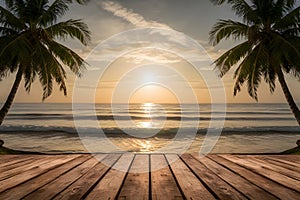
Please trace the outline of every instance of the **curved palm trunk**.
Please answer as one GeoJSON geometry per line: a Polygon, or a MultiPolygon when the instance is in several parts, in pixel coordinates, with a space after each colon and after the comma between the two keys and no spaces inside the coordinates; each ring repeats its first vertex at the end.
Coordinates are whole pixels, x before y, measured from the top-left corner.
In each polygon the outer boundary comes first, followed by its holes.
{"type": "Polygon", "coordinates": [[[279,69],[277,73],[278,74],[278,78],[283,91],[287,101],[299,125],[300,125],[300,113],[299,109],[296,104],[290,92],[284,77],[283,73],[281,69],[279,69]]]}
{"type": "Polygon", "coordinates": [[[22,79],[22,75],[23,71],[22,71],[21,67],[20,67],[17,73],[15,81],[12,87],[8,97],[5,103],[1,109],[0,112],[0,125],[2,124],[4,119],[8,112],[12,104],[17,91],[19,86],[22,79]]]}

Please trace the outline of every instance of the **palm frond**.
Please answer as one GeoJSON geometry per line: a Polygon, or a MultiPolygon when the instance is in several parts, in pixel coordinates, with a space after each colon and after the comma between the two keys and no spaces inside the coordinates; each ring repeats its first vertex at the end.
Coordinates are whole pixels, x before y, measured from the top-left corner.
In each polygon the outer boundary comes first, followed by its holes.
{"type": "Polygon", "coordinates": [[[46,66],[41,66],[41,71],[37,72],[39,73],[39,79],[42,85],[43,91],[42,99],[43,101],[47,98],[52,94],[53,87],[53,83],[52,79],[53,79],[52,75],[49,73],[48,72],[46,68],[44,67],[46,66]]]}
{"type": "Polygon", "coordinates": [[[294,68],[292,68],[290,72],[290,74],[296,78],[300,81],[300,71],[298,67],[298,69],[294,68]]]}
{"type": "Polygon", "coordinates": [[[265,82],[269,85],[270,94],[271,92],[272,94],[275,90],[276,86],[276,74],[273,68],[271,68],[267,66],[263,66],[262,73],[264,77],[265,82]]]}
{"type": "Polygon", "coordinates": [[[91,38],[91,34],[89,30],[88,29],[87,25],[80,20],[69,20],[67,21],[58,23],[49,27],[45,29],[45,31],[51,38],[66,39],[67,37],[76,38],[82,43],[82,44],[87,45],[91,38]]]}
{"type": "Polygon", "coordinates": [[[285,6],[287,10],[288,10],[292,9],[295,5],[296,4],[296,0],[284,0],[285,2],[285,6]]]}
{"type": "Polygon", "coordinates": [[[24,79],[25,83],[24,87],[25,87],[26,92],[30,93],[32,83],[35,81],[36,75],[36,71],[32,68],[34,67],[27,66],[25,69],[24,73],[23,74],[24,79]]]}
{"type": "Polygon", "coordinates": [[[49,73],[49,69],[44,65],[42,65],[38,68],[40,68],[40,71],[38,71],[39,79],[42,86],[43,91],[42,100],[44,100],[52,94],[53,86],[53,82],[52,80],[53,78],[51,73],[49,73]]]}
{"type": "Polygon", "coordinates": [[[53,86],[53,80],[52,82],[53,77],[51,72],[53,65],[54,64],[52,59],[49,59],[49,54],[47,49],[42,45],[38,43],[37,43],[35,47],[36,51],[34,56],[35,58],[32,62],[32,66],[36,67],[37,73],[39,77],[39,80],[42,86],[43,91],[42,100],[44,100],[52,94],[53,86]]]}
{"type": "Polygon", "coordinates": [[[259,19],[254,9],[253,5],[251,5],[245,0],[210,0],[216,5],[220,5],[226,2],[232,6],[232,10],[240,17],[242,17],[244,22],[246,22],[254,24],[258,22],[259,20],[259,19]]]}
{"type": "Polygon", "coordinates": [[[26,63],[28,59],[31,55],[31,53],[32,47],[30,43],[27,39],[25,35],[7,35],[9,36],[4,36],[0,37],[0,58],[2,62],[7,64],[8,65],[14,66],[18,63],[26,63]]]}
{"type": "Polygon", "coordinates": [[[255,12],[255,11],[252,6],[248,4],[246,0],[228,0],[228,3],[232,5],[232,9],[238,16],[243,18],[244,22],[250,22],[255,23],[259,21],[259,19],[255,12]]]}
{"type": "Polygon", "coordinates": [[[298,7],[294,9],[279,20],[273,25],[273,28],[276,30],[284,31],[292,28],[296,28],[299,29],[300,27],[300,6],[298,6],[298,7]]]}
{"type": "Polygon", "coordinates": [[[257,91],[260,81],[261,81],[262,69],[266,64],[266,59],[265,61],[267,55],[266,51],[263,45],[259,44],[250,52],[248,54],[241,63],[236,70],[234,76],[235,80],[234,93],[235,96],[241,89],[242,85],[246,82],[247,82],[249,95],[256,100],[258,100],[257,91]]]}
{"type": "Polygon", "coordinates": [[[3,27],[7,28],[11,28],[17,31],[20,31],[26,29],[26,25],[23,20],[15,16],[13,13],[1,6],[0,7],[0,23],[2,26],[3,27]]]}
{"type": "Polygon", "coordinates": [[[281,19],[285,14],[288,10],[288,7],[286,5],[286,0],[277,0],[277,2],[275,2],[272,10],[272,17],[274,17],[272,21],[276,21],[275,22],[281,19]]]}
{"type": "MultiPolygon", "coordinates": [[[[38,75],[39,75],[39,79],[42,85],[43,91],[43,100],[44,100],[52,94],[53,86],[53,79],[59,84],[61,92],[62,90],[65,96],[66,94],[67,96],[67,89],[65,81],[66,77],[66,73],[61,64],[51,52],[42,44],[37,44],[36,48],[39,50],[33,55],[38,59],[35,59],[32,66],[34,66],[38,65],[38,67],[33,71],[37,71],[38,75]]],[[[35,81],[33,80],[28,79],[28,91],[30,90],[31,82],[35,81]]]]}
{"type": "Polygon", "coordinates": [[[209,0],[215,5],[220,5],[226,2],[226,0],[209,0]]]}
{"type": "Polygon", "coordinates": [[[247,38],[247,35],[250,28],[248,25],[230,20],[221,20],[215,24],[209,34],[210,34],[210,41],[213,45],[217,45],[220,41],[224,39],[229,39],[227,38],[231,37],[235,40],[241,39],[243,38],[247,38]]]}
{"type": "Polygon", "coordinates": [[[6,7],[11,8],[12,8],[14,4],[14,0],[4,0],[4,4],[5,2],[6,7]]]}
{"type": "Polygon", "coordinates": [[[10,72],[10,68],[9,68],[6,66],[0,65],[0,81],[1,81],[8,76],[9,72],[10,72]]]}
{"type": "Polygon", "coordinates": [[[7,7],[18,15],[19,18],[20,16],[20,15],[24,9],[26,5],[25,1],[23,0],[4,0],[5,4],[7,7]]]}
{"type": "Polygon", "coordinates": [[[265,62],[260,60],[262,60],[261,56],[264,59],[267,58],[262,56],[267,54],[262,52],[264,51],[263,46],[264,45],[257,45],[259,46],[255,49],[254,49],[252,53],[253,57],[251,60],[250,58],[251,62],[253,58],[253,62],[252,64],[253,66],[251,71],[250,69],[250,72],[248,76],[248,82],[247,80],[248,86],[248,91],[249,95],[257,101],[258,101],[257,90],[261,80],[261,74],[262,76],[261,69],[265,62]]]}
{"type": "Polygon", "coordinates": [[[49,44],[49,52],[50,50],[53,54],[55,56],[60,59],[63,64],[64,64],[71,69],[70,70],[78,76],[81,76],[81,73],[85,68],[86,63],[85,62],[82,58],[73,51],[65,46],[54,41],[50,41],[49,44]]]}
{"type": "Polygon", "coordinates": [[[246,41],[234,47],[226,52],[217,59],[214,63],[216,66],[216,67],[220,73],[219,75],[222,77],[223,76],[229,71],[231,67],[238,63],[240,60],[246,56],[249,50],[250,48],[251,50],[251,45],[249,41],[246,41]]]}
{"type": "Polygon", "coordinates": [[[292,28],[288,29],[283,32],[282,33],[283,36],[286,37],[296,36],[300,36],[300,27],[295,27],[297,28],[292,28]]]}
{"type": "Polygon", "coordinates": [[[300,38],[298,37],[292,37],[286,38],[281,35],[277,33],[272,33],[273,40],[272,41],[272,45],[270,46],[272,51],[272,59],[277,62],[275,63],[281,64],[284,69],[286,68],[286,72],[291,66],[295,66],[299,65],[300,55],[300,47],[299,49],[300,38]]]}
{"type": "Polygon", "coordinates": [[[275,2],[274,6],[274,10],[277,11],[281,12],[281,16],[279,17],[283,17],[285,13],[289,12],[295,5],[296,1],[294,0],[277,0],[277,2],[275,2]]]}
{"type": "Polygon", "coordinates": [[[59,86],[60,91],[64,91],[63,92],[66,97],[67,93],[67,87],[65,82],[66,78],[66,73],[62,66],[61,65],[59,66],[55,68],[54,67],[53,74],[54,78],[55,76],[55,80],[56,82],[59,86]]]}
{"type": "Polygon", "coordinates": [[[91,0],[74,0],[78,3],[81,4],[85,4],[89,2],[91,0]]]}
{"type": "Polygon", "coordinates": [[[16,35],[19,33],[13,29],[6,27],[0,27],[0,36],[9,35],[16,35]]]}
{"type": "Polygon", "coordinates": [[[65,81],[66,77],[66,73],[61,63],[57,60],[60,58],[56,56],[55,53],[48,48],[47,48],[44,46],[42,46],[43,50],[43,53],[47,60],[49,61],[48,64],[47,68],[51,69],[50,70],[49,72],[55,80],[56,82],[60,87],[60,91],[63,91],[64,95],[67,95],[67,89],[65,81]]]}
{"type": "Polygon", "coordinates": [[[49,7],[46,11],[41,17],[40,22],[41,25],[45,27],[50,24],[51,25],[52,25],[56,22],[58,18],[64,15],[69,9],[69,3],[72,1],[60,0],[55,0],[49,7]]]}

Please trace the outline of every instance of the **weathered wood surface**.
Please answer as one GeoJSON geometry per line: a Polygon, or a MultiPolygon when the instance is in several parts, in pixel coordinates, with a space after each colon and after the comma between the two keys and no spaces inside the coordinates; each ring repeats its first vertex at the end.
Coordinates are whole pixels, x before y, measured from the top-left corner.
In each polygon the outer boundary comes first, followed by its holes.
{"type": "Polygon", "coordinates": [[[185,154],[180,156],[175,154],[99,154],[94,156],[86,154],[67,155],[0,155],[0,199],[77,199],[175,199],[207,200],[214,199],[300,199],[300,156],[278,155],[211,155],[204,157],[194,154],[185,154]]]}

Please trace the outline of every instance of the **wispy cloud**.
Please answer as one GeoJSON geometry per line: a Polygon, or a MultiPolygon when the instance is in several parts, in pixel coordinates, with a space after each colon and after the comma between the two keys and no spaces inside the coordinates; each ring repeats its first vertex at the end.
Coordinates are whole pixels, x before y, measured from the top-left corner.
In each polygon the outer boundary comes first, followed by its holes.
{"type": "Polygon", "coordinates": [[[123,6],[119,3],[111,1],[104,1],[101,3],[101,7],[105,10],[122,19],[128,22],[133,25],[137,28],[157,28],[150,31],[152,35],[156,34],[160,34],[161,36],[165,36],[165,38],[164,39],[170,43],[171,42],[176,43],[174,44],[186,46],[189,42],[184,34],[175,30],[171,27],[166,24],[151,20],[146,20],[141,14],[134,12],[134,11],[123,6]],[[162,29],[167,29],[171,30],[171,32],[165,31],[160,30],[162,29]]]}
{"type": "Polygon", "coordinates": [[[182,62],[182,59],[175,55],[162,51],[146,50],[142,49],[138,49],[138,50],[124,56],[124,58],[128,60],[129,63],[134,62],[135,64],[150,63],[166,64],[177,63],[182,62]]]}
{"type": "Polygon", "coordinates": [[[101,3],[101,7],[105,10],[113,14],[118,17],[119,17],[135,26],[140,28],[145,27],[151,27],[164,28],[171,29],[168,25],[154,21],[151,21],[147,20],[141,15],[131,10],[124,7],[119,3],[111,1],[104,1],[101,3]]]}
{"type": "MultiPolygon", "coordinates": [[[[104,41],[99,48],[95,48],[89,58],[89,63],[94,66],[100,69],[101,66],[107,66],[102,63],[108,64],[112,61],[121,58],[125,59],[124,61],[128,63],[132,63],[137,65],[142,64],[156,63],[159,64],[173,64],[180,63],[186,60],[191,64],[196,66],[203,71],[211,71],[212,67],[210,66],[212,62],[207,55],[207,47],[202,48],[198,41],[195,40],[181,32],[175,30],[167,24],[147,19],[142,15],[129,8],[125,7],[121,3],[109,0],[104,1],[98,1],[97,4],[102,9],[112,14],[123,21],[126,26],[131,25],[138,29],[127,30],[128,27],[123,31],[104,41]]],[[[209,49],[210,53],[208,54],[215,57],[213,49],[209,49]]],[[[199,42],[204,44],[208,42],[203,41],[199,42]]]]}

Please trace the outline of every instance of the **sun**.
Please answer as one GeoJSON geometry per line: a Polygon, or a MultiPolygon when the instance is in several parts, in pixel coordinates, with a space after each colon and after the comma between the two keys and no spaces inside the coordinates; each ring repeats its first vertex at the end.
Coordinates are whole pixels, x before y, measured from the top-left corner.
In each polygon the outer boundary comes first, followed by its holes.
{"type": "Polygon", "coordinates": [[[151,107],[155,105],[154,103],[151,103],[147,102],[149,103],[144,103],[143,106],[146,107],[151,107]]]}

